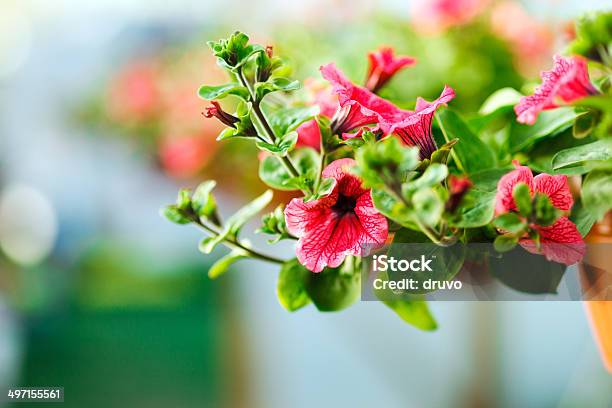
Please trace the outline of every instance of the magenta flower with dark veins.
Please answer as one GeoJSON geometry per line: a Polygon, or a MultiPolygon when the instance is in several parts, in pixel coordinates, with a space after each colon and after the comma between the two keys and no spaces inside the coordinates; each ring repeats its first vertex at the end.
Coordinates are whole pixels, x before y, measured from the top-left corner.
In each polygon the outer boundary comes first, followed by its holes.
{"type": "Polygon", "coordinates": [[[523,97],[520,101],[514,108],[518,122],[531,125],[535,123],[540,112],[544,110],[552,109],[585,97],[598,94],[599,92],[590,81],[586,59],[577,56],[571,57],[563,57],[555,54],[553,70],[541,72],[542,83],[535,91],[533,95],[523,97]]]}
{"type": "Polygon", "coordinates": [[[437,148],[432,132],[432,124],[433,118],[438,107],[447,103],[455,97],[454,90],[446,85],[439,97],[431,103],[419,97],[416,103],[415,111],[403,111],[405,118],[400,120],[396,120],[382,123],[381,128],[385,134],[396,133],[406,145],[419,147],[420,159],[429,159],[433,153],[437,148]]]}
{"type": "Polygon", "coordinates": [[[293,235],[299,238],[296,251],[299,262],[313,272],[320,272],[326,267],[339,267],[347,255],[366,256],[365,252],[383,246],[388,236],[388,227],[386,218],[376,210],[373,204],[370,190],[363,188],[361,180],[348,171],[356,162],[352,159],[347,158],[334,161],[323,170],[322,177],[335,179],[336,184],[330,194],[317,200],[306,202],[301,198],[293,198],[285,209],[285,217],[288,230],[293,235]]]}
{"type": "MultiPolygon", "coordinates": [[[[551,175],[543,173],[534,177],[530,168],[526,166],[521,166],[515,161],[516,169],[506,174],[499,180],[497,189],[495,211],[496,215],[518,211],[513,196],[514,187],[519,183],[526,183],[532,195],[539,192],[545,194],[550,200],[553,206],[562,211],[569,212],[573,205],[573,199],[568,185],[567,176],[563,175],[551,175]]],[[[576,226],[567,216],[563,215],[550,226],[530,225],[530,227],[538,231],[540,236],[540,243],[539,248],[535,241],[527,236],[520,239],[519,244],[529,252],[543,255],[549,260],[569,265],[579,262],[585,254],[586,246],[576,226]]]]}

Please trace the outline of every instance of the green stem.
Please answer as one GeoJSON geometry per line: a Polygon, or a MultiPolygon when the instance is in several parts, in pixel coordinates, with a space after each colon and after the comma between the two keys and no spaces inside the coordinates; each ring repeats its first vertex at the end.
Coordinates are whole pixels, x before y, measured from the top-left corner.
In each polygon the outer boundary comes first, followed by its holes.
{"type": "MultiPolygon", "coordinates": [[[[260,107],[260,101],[257,100],[255,92],[250,83],[247,79],[241,67],[238,70],[238,77],[242,85],[246,87],[249,92],[249,97],[253,110],[258,121],[269,139],[270,143],[274,144],[276,141],[276,137],[263,112],[260,107]]],[[[288,156],[277,156],[292,178],[293,177],[299,177],[299,173],[288,156]]],[[[304,193],[310,194],[310,190],[304,193]]]]}
{"type": "MultiPolygon", "coordinates": [[[[225,245],[232,249],[238,249],[243,251],[253,258],[273,263],[279,264],[283,264],[287,261],[272,256],[261,253],[253,249],[247,247],[235,239],[229,238],[225,238],[223,242],[225,245]]],[[[194,223],[199,227],[205,231],[212,235],[219,235],[219,232],[203,223],[198,219],[193,219],[194,223]]]]}
{"type": "Polygon", "coordinates": [[[320,154],[319,167],[317,175],[314,186],[315,186],[313,191],[318,192],[322,178],[322,172],[325,166],[326,154],[323,150],[320,154]]]}

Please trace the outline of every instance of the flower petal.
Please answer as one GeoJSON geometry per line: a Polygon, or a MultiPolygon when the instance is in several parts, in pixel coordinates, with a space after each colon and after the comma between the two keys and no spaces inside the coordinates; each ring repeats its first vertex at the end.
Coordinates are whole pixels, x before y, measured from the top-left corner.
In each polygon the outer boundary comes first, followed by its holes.
{"type": "Polygon", "coordinates": [[[417,100],[414,112],[405,111],[396,115],[396,117],[405,116],[399,120],[386,121],[380,126],[385,134],[396,133],[402,140],[406,144],[410,146],[418,146],[421,159],[430,158],[432,153],[438,148],[433,138],[431,129],[433,117],[438,107],[447,103],[455,97],[455,93],[452,88],[445,86],[440,96],[431,103],[419,97],[417,100]]]}
{"type": "Polygon", "coordinates": [[[350,197],[357,197],[365,193],[366,191],[362,186],[362,182],[357,176],[350,173],[349,169],[355,165],[356,161],[350,158],[335,160],[335,161],[331,163],[323,170],[322,175],[323,178],[334,178],[337,182],[337,190],[339,194],[350,197]]]}
{"type": "Polygon", "coordinates": [[[580,57],[563,57],[555,54],[553,70],[541,72],[542,83],[535,91],[533,95],[528,96],[521,98],[520,102],[514,107],[518,122],[526,124],[533,125],[541,111],[557,107],[559,100],[565,102],[570,102],[594,94],[598,92],[591,83],[588,76],[588,71],[586,61],[580,57]]]}
{"type": "Polygon", "coordinates": [[[333,91],[338,97],[340,108],[349,109],[345,113],[340,133],[349,132],[359,126],[370,124],[377,123],[383,120],[396,120],[409,114],[410,112],[401,110],[391,103],[384,99],[379,97],[367,89],[353,84],[332,62],[320,68],[323,77],[331,83],[333,91]]]}
{"type": "Polygon", "coordinates": [[[395,56],[393,48],[387,47],[382,47],[375,52],[368,53],[369,65],[366,80],[366,87],[373,92],[375,92],[379,89],[395,75],[402,68],[415,64],[416,60],[413,58],[405,56],[395,56]]]}
{"type": "Polygon", "coordinates": [[[296,147],[311,147],[318,151],[320,150],[321,140],[321,134],[320,129],[316,120],[314,119],[303,123],[296,129],[298,134],[298,138],[297,142],[296,147]]]}
{"type": "Polygon", "coordinates": [[[498,183],[496,196],[495,199],[496,204],[495,209],[495,214],[500,214],[511,211],[517,210],[512,194],[515,186],[521,182],[526,183],[532,192],[533,190],[533,175],[528,166],[520,166],[515,160],[514,164],[517,168],[511,171],[500,178],[498,183]]]}
{"type": "Polygon", "coordinates": [[[539,252],[534,241],[527,239],[519,241],[522,246],[531,253],[542,254],[549,260],[567,265],[571,265],[581,261],[586,251],[586,246],[574,223],[566,217],[560,217],[552,226],[539,228],[541,243],[539,252]]]}
{"type": "Polygon", "coordinates": [[[570,191],[568,183],[567,176],[563,175],[551,175],[542,173],[534,177],[533,181],[534,185],[534,190],[545,194],[549,197],[553,205],[559,209],[565,211],[571,210],[573,203],[573,198],[570,191]]]}
{"type": "Polygon", "coordinates": [[[331,207],[338,200],[337,185],[329,196],[308,202],[304,202],[302,198],[296,198],[292,199],[285,209],[285,218],[288,231],[293,235],[299,237],[306,233],[310,229],[317,228],[328,218],[331,211],[331,207]]]}

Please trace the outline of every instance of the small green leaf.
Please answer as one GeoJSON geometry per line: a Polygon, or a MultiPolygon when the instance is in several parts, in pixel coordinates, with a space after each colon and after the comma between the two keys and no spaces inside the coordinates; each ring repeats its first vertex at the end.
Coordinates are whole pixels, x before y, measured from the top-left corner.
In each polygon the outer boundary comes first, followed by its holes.
{"type": "Polygon", "coordinates": [[[256,142],[257,147],[263,150],[276,155],[285,156],[294,148],[297,142],[298,134],[294,131],[288,133],[280,138],[278,138],[276,143],[274,144],[269,143],[260,141],[256,142]]]}
{"type": "Polygon", "coordinates": [[[537,225],[544,226],[549,226],[553,224],[563,213],[555,207],[547,195],[539,192],[535,194],[533,201],[533,205],[535,220],[537,225]]]}
{"type": "Polygon", "coordinates": [[[188,189],[180,189],[178,195],[176,203],[176,206],[178,209],[183,211],[189,209],[191,206],[191,191],[188,189]]]}
{"type": "Polygon", "coordinates": [[[319,311],[336,311],[344,309],[354,303],[358,298],[361,290],[360,279],[361,275],[358,271],[352,274],[341,273],[339,268],[326,268],[318,273],[311,273],[306,280],[305,288],[308,295],[319,311]]]}
{"type": "Polygon", "coordinates": [[[286,310],[293,312],[305,306],[310,303],[310,299],[306,290],[306,282],[312,273],[299,263],[296,258],[284,263],[279,274],[277,285],[277,296],[280,303],[286,310]]]}
{"type": "Polygon", "coordinates": [[[511,233],[517,234],[525,230],[527,226],[523,220],[515,213],[506,213],[499,216],[493,220],[493,224],[495,227],[511,233]]]}
{"type": "Polygon", "coordinates": [[[280,91],[287,92],[296,90],[300,88],[300,83],[296,80],[291,80],[287,78],[278,77],[276,78],[272,78],[265,82],[260,82],[255,85],[255,89],[258,100],[262,100],[266,95],[273,92],[280,91]]]}
{"type": "Polygon", "coordinates": [[[247,221],[252,218],[266,207],[270,202],[272,200],[273,194],[271,190],[267,190],[267,191],[240,209],[227,220],[225,227],[229,236],[235,237],[247,221]]]}
{"type": "MultiPolygon", "coordinates": [[[[260,161],[259,170],[259,176],[261,180],[269,186],[275,189],[288,191],[301,189],[301,183],[296,184],[289,181],[293,178],[289,174],[279,158],[274,156],[268,156],[260,161]]],[[[308,148],[301,148],[295,150],[292,154],[292,159],[301,175],[307,180],[314,181],[316,175],[318,163],[318,154],[314,149],[308,148]]]]}
{"type": "Polygon", "coordinates": [[[231,265],[237,261],[241,259],[248,258],[247,252],[237,249],[232,251],[215,262],[208,271],[208,275],[210,279],[215,279],[226,272],[231,265]]]}
{"type": "Polygon", "coordinates": [[[575,202],[571,212],[570,219],[576,226],[582,237],[585,237],[590,231],[592,227],[597,220],[597,216],[583,206],[581,200],[575,202]]]}
{"type": "Polygon", "coordinates": [[[496,163],[496,158],[493,150],[478,137],[471,130],[459,115],[450,109],[446,109],[436,114],[439,119],[444,136],[447,142],[455,138],[460,141],[453,147],[451,154],[458,166],[463,172],[468,174],[495,167],[496,163]]]}
{"type": "Polygon", "coordinates": [[[208,237],[204,237],[199,243],[198,247],[201,252],[205,254],[210,254],[215,248],[219,244],[227,237],[228,233],[229,232],[225,231],[220,234],[215,236],[208,237]]]}
{"type": "Polygon", "coordinates": [[[488,115],[503,108],[510,108],[517,104],[520,100],[523,95],[519,92],[512,88],[506,87],[496,91],[488,97],[482,105],[479,111],[479,115],[488,115]]]}
{"type": "Polygon", "coordinates": [[[417,191],[412,197],[412,201],[416,215],[421,221],[430,226],[435,226],[439,221],[444,209],[444,204],[442,200],[436,192],[436,191],[430,188],[424,188],[417,191]]]}
{"type": "Polygon", "coordinates": [[[522,182],[518,182],[515,186],[512,193],[514,201],[519,212],[522,216],[526,217],[530,217],[532,213],[532,200],[530,190],[528,185],[522,182]]]}
{"type": "Polygon", "coordinates": [[[382,301],[391,309],[404,321],[422,330],[431,331],[437,329],[437,324],[427,305],[427,301],[421,300],[395,299],[389,299],[382,301]]]}
{"type": "Polygon", "coordinates": [[[283,135],[295,130],[303,123],[314,118],[315,116],[319,114],[319,106],[313,106],[297,107],[277,109],[272,112],[268,115],[270,125],[276,134],[283,135]]]}
{"type": "Polygon", "coordinates": [[[552,168],[558,173],[562,173],[567,169],[571,169],[583,167],[582,173],[586,173],[591,169],[599,165],[611,164],[612,160],[612,142],[609,140],[600,140],[595,142],[566,149],[560,151],[552,158],[552,168]]]}
{"type": "Polygon", "coordinates": [[[161,209],[161,215],[170,221],[177,224],[187,224],[192,222],[190,218],[181,210],[175,205],[169,205],[161,209]]]}
{"type": "Polygon", "coordinates": [[[531,146],[536,142],[542,139],[555,136],[572,126],[575,120],[578,115],[574,108],[565,107],[541,112],[535,124],[533,125],[524,125],[513,122],[509,142],[509,148],[512,153],[523,151],[531,146]]]}
{"type": "Polygon", "coordinates": [[[501,252],[507,252],[513,249],[517,244],[519,239],[517,236],[510,234],[502,235],[497,236],[494,242],[494,247],[496,251],[501,252]]]}
{"type": "Polygon", "coordinates": [[[601,219],[612,207],[612,170],[607,169],[605,170],[595,170],[588,174],[584,180],[582,188],[582,203],[586,209],[592,212],[597,219],[601,219]]]}
{"type": "Polygon", "coordinates": [[[208,100],[216,100],[221,99],[229,95],[233,95],[238,96],[245,100],[248,98],[249,94],[248,89],[238,83],[228,83],[228,84],[213,86],[200,86],[198,93],[201,98],[208,100]]]}
{"type": "Polygon", "coordinates": [[[192,207],[194,211],[198,216],[206,218],[212,217],[216,215],[217,206],[213,194],[212,196],[212,191],[216,185],[215,180],[210,180],[201,183],[196,189],[192,198],[192,207]]]}
{"type": "Polygon", "coordinates": [[[249,60],[250,57],[259,52],[263,52],[265,50],[260,45],[248,45],[249,37],[241,32],[236,31],[227,39],[222,39],[218,41],[209,41],[208,44],[214,54],[218,59],[219,65],[230,70],[235,71],[249,60]]]}
{"type": "Polygon", "coordinates": [[[442,182],[448,175],[448,169],[446,165],[437,163],[431,163],[427,168],[423,174],[418,178],[406,184],[406,185],[415,190],[426,187],[431,187],[442,182]]]}

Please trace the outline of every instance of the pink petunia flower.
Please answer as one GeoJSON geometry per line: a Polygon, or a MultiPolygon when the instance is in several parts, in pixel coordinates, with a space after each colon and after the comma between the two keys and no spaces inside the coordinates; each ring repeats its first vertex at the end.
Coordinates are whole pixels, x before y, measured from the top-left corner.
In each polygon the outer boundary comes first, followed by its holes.
{"type": "Polygon", "coordinates": [[[360,179],[348,171],[356,162],[352,159],[345,158],[334,161],[325,168],[322,174],[323,178],[333,178],[336,182],[334,189],[328,196],[306,203],[300,198],[293,199],[284,210],[288,231],[299,238],[296,251],[298,260],[307,268],[314,272],[320,272],[326,267],[338,267],[348,255],[362,256],[367,252],[366,248],[375,248],[384,245],[388,234],[387,219],[377,211],[373,204],[370,190],[364,189],[360,179]]]}
{"type": "Polygon", "coordinates": [[[377,92],[381,88],[401,69],[416,64],[416,59],[406,56],[395,56],[393,48],[387,47],[382,47],[376,51],[368,53],[369,65],[366,77],[366,88],[373,92],[377,92]]]}
{"type": "Polygon", "coordinates": [[[385,117],[386,120],[399,119],[397,115],[401,115],[407,111],[402,111],[390,102],[376,95],[367,89],[354,84],[348,79],[344,75],[332,62],[320,68],[323,77],[332,85],[333,93],[337,95],[340,108],[336,112],[332,120],[332,132],[343,135],[361,127],[367,125],[380,123],[385,117]]]}
{"type": "Polygon", "coordinates": [[[322,135],[318,123],[314,118],[300,125],[296,130],[298,134],[298,138],[297,142],[296,147],[310,147],[318,151],[320,150],[321,141],[322,135]]]}
{"type": "MultiPolygon", "coordinates": [[[[498,183],[495,211],[497,215],[509,212],[518,211],[512,195],[514,188],[518,183],[525,183],[529,188],[532,195],[538,192],[545,194],[556,208],[565,212],[570,211],[573,205],[573,200],[567,180],[567,175],[551,175],[542,173],[534,177],[530,169],[526,166],[521,166],[515,161],[516,169],[503,176],[498,183]]],[[[530,252],[544,255],[548,260],[571,265],[581,260],[584,255],[586,249],[583,239],[573,222],[563,215],[555,223],[549,226],[542,226],[533,224],[529,226],[538,231],[540,236],[540,249],[533,240],[527,237],[521,238],[519,242],[521,246],[530,252]]]]}
{"type": "Polygon", "coordinates": [[[413,146],[419,146],[420,159],[428,159],[437,148],[435,141],[432,134],[432,123],[434,115],[438,107],[446,104],[455,97],[455,91],[446,85],[439,98],[432,102],[428,102],[422,98],[418,98],[414,112],[404,110],[406,117],[398,121],[384,121],[381,127],[385,134],[389,134],[393,133],[397,134],[406,145],[413,146]]]}
{"type": "Polygon", "coordinates": [[[532,95],[521,98],[520,102],[514,107],[518,122],[533,125],[541,111],[558,107],[563,103],[568,103],[588,96],[598,94],[597,90],[590,81],[588,71],[586,60],[578,56],[570,57],[564,57],[555,55],[553,69],[549,71],[545,71],[541,73],[542,83],[532,95]]]}

